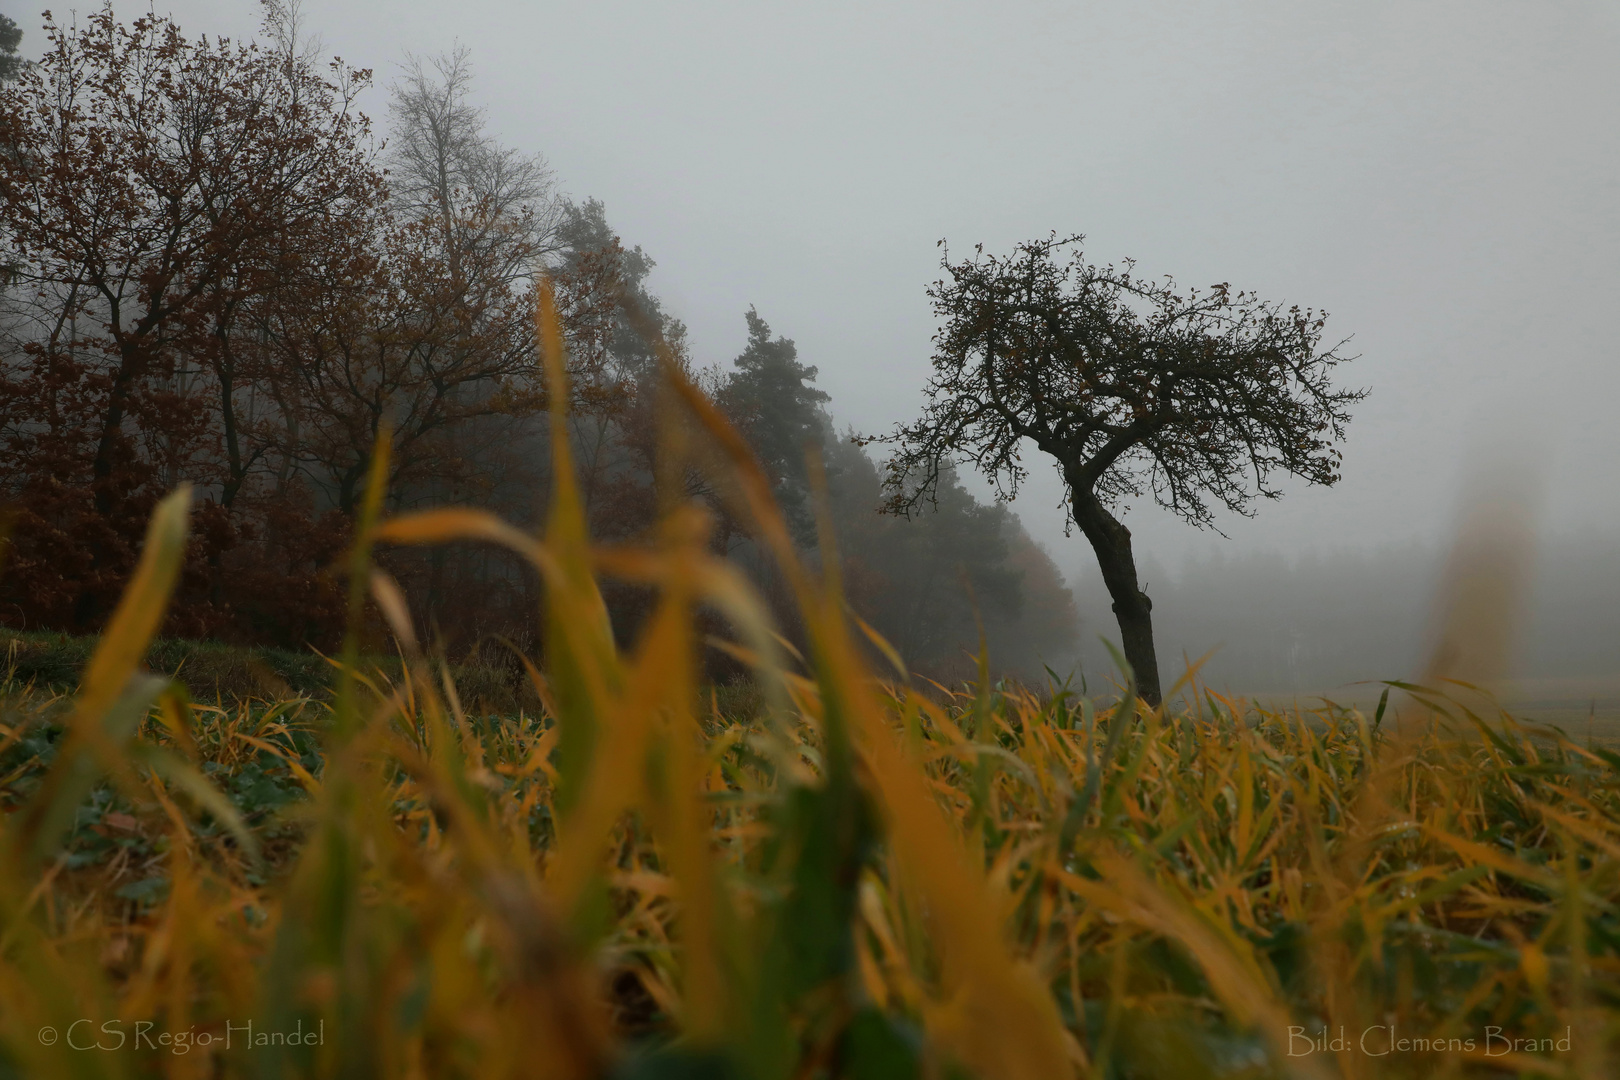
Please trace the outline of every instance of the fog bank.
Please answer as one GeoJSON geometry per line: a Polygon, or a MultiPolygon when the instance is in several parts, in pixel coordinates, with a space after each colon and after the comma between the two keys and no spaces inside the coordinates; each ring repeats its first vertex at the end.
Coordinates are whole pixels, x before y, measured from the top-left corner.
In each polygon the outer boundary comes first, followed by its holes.
{"type": "MultiPolygon", "coordinates": [[[[1184,670],[1183,654],[1192,661],[1215,649],[1201,673],[1210,685],[1241,693],[1310,693],[1347,688],[1360,681],[1411,678],[1423,665],[1433,632],[1433,601],[1446,552],[1438,545],[1413,542],[1366,548],[1344,548],[1290,558],[1276,551],[1229,555],[1217,552],[1187,559],[1174,570],[1148,560],[1140,566],[1146,590],[1153,599],[1160,665],[1168,681],[1184,670]]],[[[1620,543],[1596,529],[1560,534],[1538,544],[1526,611],[1516,632],[1510,677],[1586,684],[1620,673],[1620,543]]],[[[1098,635],[1117,641],[1109,600],[1082,540],[1076,536],[1059,564],[1069,567],[1082,622],[1080,666],[1089,679],[1107,675],[1114,667],[1098,635]]]]}

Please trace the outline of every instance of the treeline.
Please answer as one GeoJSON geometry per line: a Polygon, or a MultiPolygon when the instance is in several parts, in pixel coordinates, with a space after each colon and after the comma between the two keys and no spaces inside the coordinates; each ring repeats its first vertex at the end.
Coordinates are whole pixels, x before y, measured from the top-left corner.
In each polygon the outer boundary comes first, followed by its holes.
{"type": "MultiPolygon", "coordinates": [[[[182,481],[197,487],[194,540],[168,634],[270,645],[332,645],[343,624],[343,591],[333,566],[348,541],[378,433],[392,433],[388,498],[393,508],[473,503],[523,523],[538,523],[550,483],[548,400],[533,329],[540,275],[554,285],[568,348],[571,439],[595,537],[629,541],[651,529],[670,496],[707,501],[718,523],[713,540],[774,596],[781,584],[719,492],[661,468],[659,339],[752,445],[805,548],[817,546],[807,448],[821,450],[851,605],[918,669],[952,675],[983,629],[1005,667],[1063,660],[1076,643],[1076,609],[1053,564],[1003,507],[981,505],[951,481],[934,509],[912,520],[879,516],[879,472],[861,449],[836,434],[813,368],[752,309],[743,350],[727,367],[695,364],[682,325],[646,287],[653,260],[615,234],[599,201],[562,198],[544,158],[499,144],[473,100],[468,53],[407,60],[390,89],[385,142],[356,104],[372,73],[316,59],[287,8],[267,2],[263,40],[189,39],[168,19],[150,15],[124,25],[106,7],[69,27],[46,21],[47,55],[35,65],[9,64],[0,94],[0,232],[6,282],[0,294],[0,496],[7,504],[9,540],[0,577],[0,623],[17,628],[92,632],[103,623],[129,575],[151,506],[182,481]]],[[[392,552],[389,566],[417,604],[423,633],[455,650],[522,633],[532,625],[539,582],[495,550],[452,548],[423,556],[392,552]]],[[[631,637],[648,598],[629,586],[607,597],[618,633],[631,637]]]]}

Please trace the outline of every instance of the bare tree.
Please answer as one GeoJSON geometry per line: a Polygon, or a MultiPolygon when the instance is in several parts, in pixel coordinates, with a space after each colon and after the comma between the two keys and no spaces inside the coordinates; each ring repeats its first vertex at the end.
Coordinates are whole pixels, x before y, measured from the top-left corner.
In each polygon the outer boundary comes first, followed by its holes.
{"type": "Polygon", "coordinates": [[[1348,407],[1366,392],[1335,389],[1329,380],[1343,344],[1320,349],[1325,314],[1261,300],[1224,284],[1181,293],[1173,282],[1137,279],[1129,262],[1119,269],[1086,263],[1078,236],[1060,241],[1055,236],[1019,246],[1008,259],[985,256],[942,264],[947,276],[929,289],[940,325],[923,417],[887,437],[899,448],[888,464],[889,510],[906,514],[933,493],[954,460],[969,460],[1010,499],[1026,473],[1020,454],[1027,440],[1056,460],[1066,482],[1068,514],[1094,548],[1141,696],[1156,705],[1161,697],[1149,598],[1139,587],[1129,531],[1114,513],[1125,500],[1150,490],[1157,502],[1195,526],[1212,526],[1214,506],[1250,515],[1254,497],[1277,498],[1269,477],[1279,469],[1321,486],[1336,483],[1348,407]]]}
{"type": "Polygon", "coordinates": [[[537,260],[554,250],[563,208],[554,191],[554,175],[543,156],[504,147],[486,131],[486,111],[470,102],[473,73],[469,49],[459,45],[447,53],[428,59],[408,54],[400,78],[391,85],[391,135],[387,161],[396,204],[406,217],[436,222],[453,267],[470,252],[487,265],[500,267],[510,281],[533,272],[537,260]]]}
{"type": "Polygon", "coordinates": [[[542,403],[531,328],[532,295],[504,284],[472,258],[451,269],[430,225],[418,222],[391,226],[372,241],[381,249],[365,260],[347,257],[340,243],[328,245],[339,261],[318,265],[319,276],[332,283],[321,295],[273,311],[269,326],[279,370],[283,371],[289,396],[284,408],[299,424],[285,451],[346,517],[357,506],[372,447],[384,426],[393,432],[391,494],[400,501],[434,500],[478,475],[481,446],[471,425],[478,419],[533,415],[542,403]]]}

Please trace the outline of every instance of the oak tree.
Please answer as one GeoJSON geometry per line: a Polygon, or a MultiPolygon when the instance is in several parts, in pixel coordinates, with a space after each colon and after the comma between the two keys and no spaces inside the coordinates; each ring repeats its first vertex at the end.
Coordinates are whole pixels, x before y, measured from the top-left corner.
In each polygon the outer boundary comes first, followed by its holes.
{"type": "Polygon", "coordinates": [[[256,361],[257,306],[286,290],[287,274],[340,222],[364,215],[382,194],[380,174],[370,167],[367,126],[351,103],[368,76],[336,65],[327,77],[289,53],[218,39],[187,40],[168,19],[148,15],[125,26],[105,6],[75,27],[46,22],[47,55],[0,90],[0,204],[15,251],[18,304],[0,355],[0,432],[13,463],[0,481],[20,516],[7,586],[27,619],[84,628],[94,626],[116,598],[151,501],[183,478],[202,484],[207,497],[197,535],[229,545],[231,506],[266,453],[257,435],[264,367],[256,361]]]}

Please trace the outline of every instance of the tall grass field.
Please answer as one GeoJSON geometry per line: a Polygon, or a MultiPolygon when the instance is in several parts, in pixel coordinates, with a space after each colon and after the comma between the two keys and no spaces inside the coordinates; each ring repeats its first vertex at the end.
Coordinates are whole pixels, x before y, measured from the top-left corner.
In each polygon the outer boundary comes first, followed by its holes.
{"type": "MultiPolygon", "coordinates": [[[[910,682],[893,651],[846,613],[836,577],[803,566],[761,474],[703,396],[675,379],[671,409],[692,421],[666,438],[704,441],[794,592],[807,648],[788,647],[744,577],[710,552],[705,514],[674,502],[645,546],[593,547],[569,473],[565,423],[551,425],[559,478],[543,537],[466,508],[382,517],[387,445],[380,445],[349,571],[353,612],[371,603],[393,626],[403,664],[367,665],[354,642],[330,664],[331,692],[189,701],[182,681],[143,670],[185,552],[189,494],[177,491],[153,515],[139,568],[71,696],[11,683],[0,726],[0,1075],[15,1077],[460,1077],[1035,1080],[1057,1078],[1620,1077],[1620,754],[1453,699],[1440,688],[1393,685],[1374,708],[1264,709],[1204,691],[1192,671],[1158,709],[1124,692],[1097,699],[1066,685],[969,684],[954,690],[910,682]],[[371,562],[378,547],[471,540],[503,545],[529,560],[546,583],[539,656],[528,659],[536,709],[474,709],[448,666],[414,640],[407,596],[371,562]],[[632,649],[617,648],[597,586],[607,578],[649,586],[659,599],[632,649]],[[701,655],[722,648],[752,669],[751,682],[719,689],[701,682],[701,655]]],[[[555,318],[542,311],[552,387],[564,378],[555,318]]]]}

